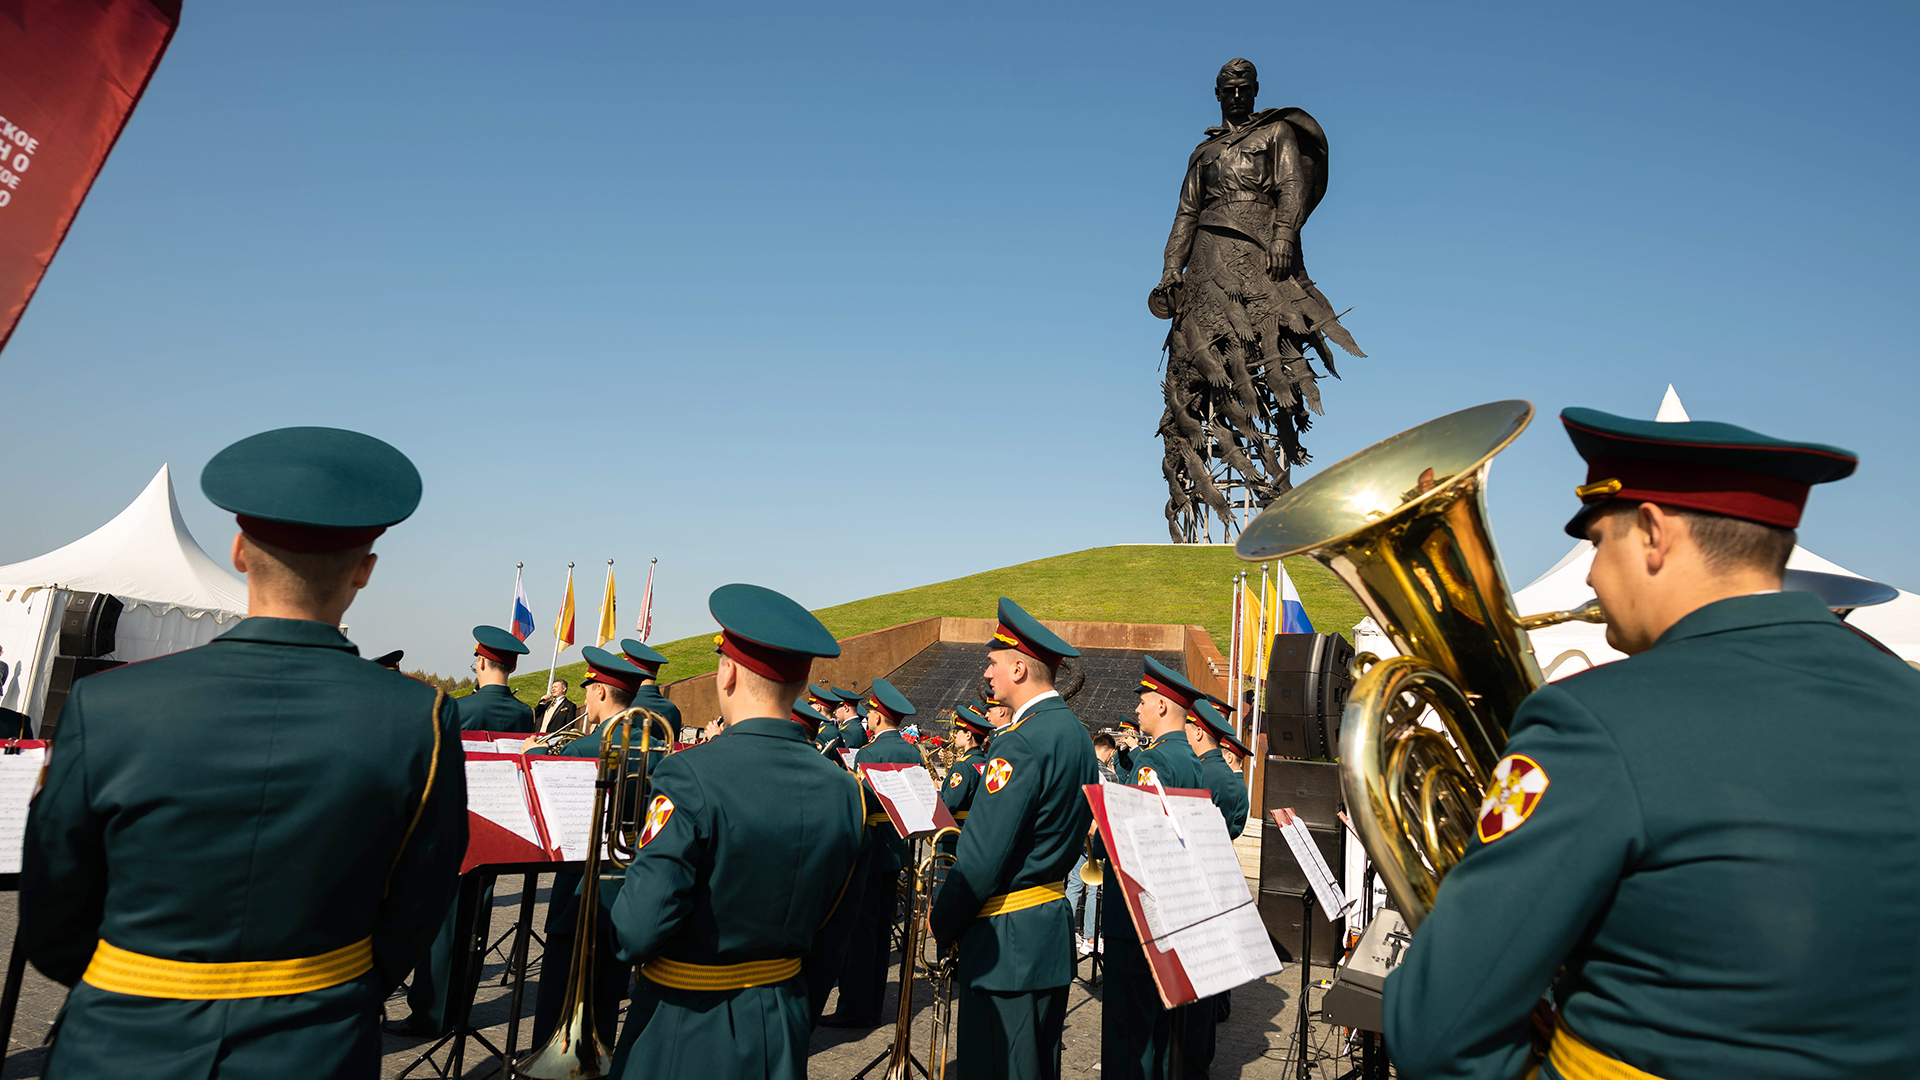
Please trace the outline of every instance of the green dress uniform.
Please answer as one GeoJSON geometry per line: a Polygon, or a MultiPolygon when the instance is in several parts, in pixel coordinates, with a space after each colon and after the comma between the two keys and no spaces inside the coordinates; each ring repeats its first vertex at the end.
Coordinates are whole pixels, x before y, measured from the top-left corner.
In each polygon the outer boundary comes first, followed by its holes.
{"type": "MultiPolygon", "coordinates": [[[[666,760],[657,772],[638,851],[612,910],[622,959],[641,968],[612,1070],[616,1076],[697,1080],[787,1080],[806,1076],[811,1020],[809,989],[836,966],[835,932],[843,933],[864,837],[864,806],[858,783],[811,748],[805,727],[786,718],[756,718],[731,723],[724,737],[666,760]]],[[[709,606],[723,629],[721,650],[743,668],[779,682],[802,682],[811,656],[837,655],[840,647],[809,613],[782,595],[750,585],[727,585],[716,591],[709,606]]]]}
{"type": "MultiPolygon", "coordinates": [[[[1164,1008],[1121,888],[1103,888],[1101,899],[1106,971],[1102,1016],[1102,1080],[1164,1079],[1169,1075],[1166,1064],[1176,1012],[1164,1008]]],[[[1127,782],[1152,789],[1156,778],[1163,788],[1207,789],[1202,763],[1194,753],[1184,731],[1175,730],[1160,735],[1134,753],[1134,770],[1127,782]]],[[[1190,1018],[1196,1011],[1212,1016],[1212,1006],[1199,1001],[1185,1010],[1190,1018]]],[[[1192,1060],[1194,1047],[1188,1047],[1188,1071],[1199,1065],[1192,1060]]]]}
{"type": "MultiPolygon", "coordinates": [[[[1057,693],[1050,690],[1027,702],[1014,722],[996,730],[985,774],[959,842],[956,859],[933,902],[930,930],[942,950],[957,945],[955,1053],[959,1078],[1058,1078],[1067,993],[1075,963],[1072,911],[1065,900],[1065,880],[1083,850],[1092,816],[1082,788],[1099,780],[1098,762],[1087,730],[1057,693]]],[[[1056,668],[1060,658],[1079,654],[1007,598],[1000,599],[1000,625],[988,649],[1016,648],[1056,668]]]]}
{"type": "MultiPolygon", "coordinates": [[[[887,985],[892,933],[896,920],[902,870],[910,865],[913,842],[901,838],[878,799],[864,781],[861,786],[866,803],[867,840],[871,853],[858,888],[858,913],[849,938],[839,982],[840,998],[831,1025],[868,1026],[879,1023],[887,985]]],[[[881,731],[855,755],[855,770],[869,764],[922,764],[921,754],[896,728],[881,731]]],[[[916,710],[886,679],[876,679],[871,690],[874,702],[869,708],[885,708],[896,723],[916,710]]]]}
{"type": "Polygon", "coordinates": [[[531,708],[518,700],[507,685],[489,685],[478,687],[473,693],[454,700],[462,730],[496,732],[512,734],[532,734],[536,729],[536,721],[531,708]]]}
{"type": "MultiPolygon", "coordinates": [[[[62,713],[44,784],[29,813],[23,855],[19,946],[45,975],[72,988],[54,1030],[44,1075],[51,1078],[373,1078],[380,1069],[379,1005],[424,951],[452,895],[467,839],[463,755],[452,708],[433,688],[362,659],[335,625],[253,616],[204,646],[104,672],[76,684],[62,713]]],[[[325,428],[298,428],[256,435],[216,454],[201,478],[209,500],[237,514],[249,538],[314,551],[351,551],[410,513],[419,501],[419,475],[397,450],[367,436],[325,428]]]]}
{"type": "MultiPolygon", "coordinates": [[[[544,1044],[563,1018],[560,1013],[578,933],[582,876],[578,870],[556,871],[543,926],[546,938],[535,1005],[532,1041],[536,1047],[544,1044]]],[[[595,959],[588,990],[597,1030],[610,1038],[616,1029],[620,1000],[628,994],[632,968],[616,959],[612,925],[608,914],[621,887],[618,881],[602,881],[599,888],[599,904],[591,923],[595,959]]],[[[637,701],[646,674],[627,659],[590,645],[581,651],[589,669],[582,686],[598,681],[630,691],[637,701]]],[[[614,722],[609,718],[558,750],[554,757],[598,758],[605,730],[614,722]]],[[[535,747],[527,752],[529,756],[545,756],[549,752],[535,747]]]]}
{"type": "Polygon", "coordinates": [[[864,717],[857,715],[855,717],[839,722],[838,727],[841,747],[857,750],[865,747],[870,740],[864,724],[864,717]]]}
{"type": "MultiPolygon", "coordinates": [[[[955,724],[969,729],[978,741],[978,745],[954,761],[940,790],[943,803],[962,829],[981,785],[988,760],[987,749],[994,729],[981,713],[970,706],[956,711],[955,724]]],[[[957,851],[958,838],[950,836],[941,841],[940,850],[949,854],[957,851]]]]}
{"type": "MultiPolygon", "coordinates": [[[[482,886],[477,875],[463,877],[458,895],[451,903],[427,954],[411,977],[407,994],[409,1014],[405,1020],[389,1022],[385,1027],[394,1034],[427,1036],[447,1031],[453,978],[461,936],[457,929],[463,921],[491,920],[493,890],[491,884],[482,886]]],[[[472,694],[453,700],[460,728],[464,730],[530,735],[537,725],[531,709],[516,698],[505,684],[479,686],[472,694]]],[[[474,627],[475,656],[510,666],[529,651],[522,641],[505,629],[484,625],[474,627]]],[[[467,984],[461,997],[470,1000],[479,972],[463,972],[467,984]]]]}
{"type": "MultiPolygon", "coordinates": [[[[1182,1044],[1187,1062],[1185,1076],[1200,1080],[1210,1075],[1211,1064],[1215,1056],[1217,1027],[1230,1016],[1230,991],[1223,991],[1186,1008],[1182,1044]]],[[[1246,779],[1228,766],[1222,748],[1217,746],[1198,755],[1205,787],[1210,791],[1214,803],[1223,815],[1230,837],[1237,839],[1244,832],[1250,809],[1250,795],[1246,779]]],[[[1231,746],[1246,760],[1251,754],[1234,736],[1225,718],[1210,699],[1195,702],[1191,720],[1208,730],[1215,740],[1231,746]]]]}
{"type": "Polygon", "coordinates": [[[937,896],[931,922],[937,941],[959,945],[956,1057],[959,1077],[1057,1077],[1067,988],[1073,977],[1073,931],[1070,907],[1065,901],[1065,879],[1082,851],[1091,813],[1081,787],[1099,781],[1098,764],[1084,726],[1057,694],[1032,703],[1022,718],[998,731],[945,884],[937,896]]]}
{"type": "MultiPolygon", "coordinates": [[[[1446,877],[1401,966],[1386,979],[1384,1013],[1388,1048],[1402,1077],[1515,1077],[1530,1059],[1526,1018],[1549,986],[1559,1015],[1541,1078],[1906,1077],[1920,1075],[1920,933],[1913,915],[1920,884],[1920,673],[1858,637],[1809,593],[1759,593],[1712,601],[1677,620],[1645,651],[1542,687],[1520,705],[1465,857],[1446,877]]],[[[1576,526],[1607,497],[1691,507],[1710,498],[1727,515],[1793,529],[1808,486],[1851,470],[1845,451],[1783,443],[1722,423],[1645,424],[1572,408],[1562,415],[1591,471],[1576,526]],[[1655,469],[1627,455],[1650,446],[1670,456],[1655,469]],[[1719,460],[1733,476],[1698,467],[1719,460]]]]}

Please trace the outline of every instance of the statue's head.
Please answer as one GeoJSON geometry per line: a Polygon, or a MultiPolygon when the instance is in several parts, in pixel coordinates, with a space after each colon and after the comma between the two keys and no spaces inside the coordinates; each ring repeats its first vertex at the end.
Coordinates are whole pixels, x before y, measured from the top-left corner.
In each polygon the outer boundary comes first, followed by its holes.
{"type": "Polygon", "coordinates": [[[1224,115],[1231,117],[1244,117],[1251,114],[1258,91],[1257,69],[1253,63],[1243,58],[1234,58],[1221,68],[1216,78],[1216,99],[1221,103],[1224,115]]]}

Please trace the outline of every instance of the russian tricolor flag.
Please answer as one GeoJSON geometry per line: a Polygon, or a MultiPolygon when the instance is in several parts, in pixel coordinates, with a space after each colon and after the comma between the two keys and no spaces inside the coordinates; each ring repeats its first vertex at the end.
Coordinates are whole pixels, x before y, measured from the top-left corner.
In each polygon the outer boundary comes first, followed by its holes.
{"type": "Polygon", "coordinates": [[[1275,561],[1279,578],[1281,615],[1279,633],[1314,633],[1314,629],[1296,589],[1288,574],[1282,561],[1275,561]]]}
{"type": "Polygon", "coordinates": [[[516,584],[511,625],[511,632],[519,639],[524,642],[535,628],[529,600],[524,588],[521,569],[516,569],[516,584]]]}

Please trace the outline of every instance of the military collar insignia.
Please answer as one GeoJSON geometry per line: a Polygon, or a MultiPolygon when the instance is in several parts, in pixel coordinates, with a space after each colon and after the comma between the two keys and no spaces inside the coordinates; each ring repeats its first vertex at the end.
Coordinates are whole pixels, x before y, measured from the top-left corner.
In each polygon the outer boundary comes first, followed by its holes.
{"type": "Polygon", "coordinates": [[[1477,832],[1482,844],[1488,844],[1517,829],[1534,812],[1550,783],[1547,773],[1534,759],[1522,754],[1512,754],[1501,760],[1493,771],[1487,795],[1479,810],[1477,832]]]}

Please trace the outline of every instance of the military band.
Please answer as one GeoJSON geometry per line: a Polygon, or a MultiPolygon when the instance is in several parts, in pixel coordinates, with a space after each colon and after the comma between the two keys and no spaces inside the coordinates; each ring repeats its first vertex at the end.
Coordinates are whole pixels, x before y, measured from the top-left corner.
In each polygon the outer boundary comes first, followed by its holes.
{"type": "MultiPolygon", "coordinates": [[[[1920,881],[1920,730],[1911,726],[1920,674],[1861,638],[1812,595],[1779,591],[1810,488],[1853,472],[1851,453],[1712,423],[1648,423],[1572,408],[1561,419],[1589,469],[1568,532],[1594,545],[1591,582],[1622,660],[1543,687],[1521,704],[1463,859],[1450,871],[1384,994],[1388,1046],[1403,1077],[1669,1080],[1725,1076],[1920,1076],[1911,900],[1920,881]]],[[[419,505],[420,475],[394,447],[355,432],[296,427],[243,439],[207,464],[201,487],[239,522],[231,559],[248,580],[249,617],[208,645],[92,676],[74,688],[26,827],[19,942],[34,965],[71,989],[44,1067],[47,1077],[374,1077],[382,1000],[416,967],[399,1033],[444,1031],[456,924],[491,913],[490,897],[455,892],[467,830],[460,730],[533,733],[537,718],[506,686],[526,645],[497,626],[473,628],[477,692],[457,701],[359,656],[337,627],[374,568],[373,541],[419,505]]],[[[556,1030],[564,972],[581,949],[598,1029],[618,1035],[615,1076],[803,1078],[814,1025],[873,1027],[881,1020],[908,851],[867,786],[839,763],[937,763],[901,733],[917,707],[886,677],[861,694],[808,680],[813,661],[841,651],[819,621],[781,593],[732,584],[713,593],[720,726],[692,752],[655,752],[633,859],[581,921],[580,874],[558,874],[549,908],[534,1043],[556,1030]],[[837,982],[838,1013],[819,1015],[837,982]]],[[[1225,755],[1252,756],[1228,706],[1155,657],[1144,657],[1134,721],[1145,745],[1101,749],[1053,686],[1074,646],[1004,597],[983,672],[993,696],[956,709],[938,795],[962,827],[927,917],[935,951],[955,959],[959,1078],[1057,1078],[1076,939],[1064,882],[1084,848],[1103,855],[1083,790],[1112,754],[1121,784],[1209,791],[1232,837],[1248,825],[1249,788],[1225,755]]],[[[1121,889],[1102,889],[1106,961],[1100,1045],[1104,1080],[1208,1076],[1226,994],[1167,1010],[1121,889]]],[[[564,733],[529,737],[526,753],[597,756],[606,727],[634,704],[681,726],[657,681],[666,656],[632,638],[616,653],[588,646],[584,701],[564,733]]],[[[540,727],[565,714],[562,684],[542,702],[540,727]]]]}

